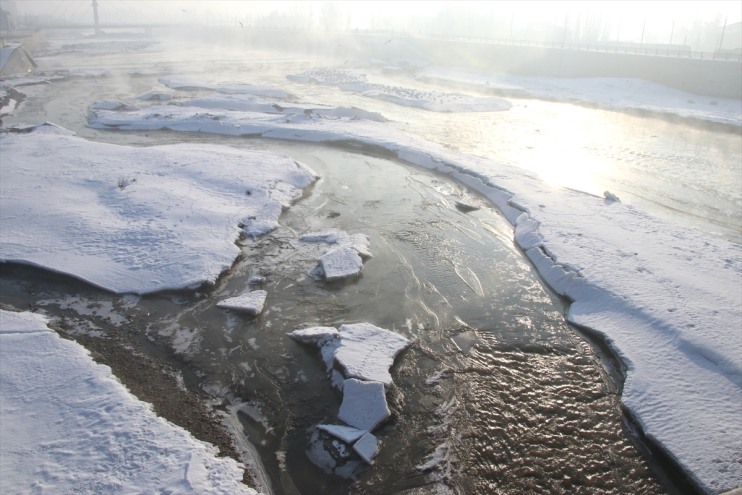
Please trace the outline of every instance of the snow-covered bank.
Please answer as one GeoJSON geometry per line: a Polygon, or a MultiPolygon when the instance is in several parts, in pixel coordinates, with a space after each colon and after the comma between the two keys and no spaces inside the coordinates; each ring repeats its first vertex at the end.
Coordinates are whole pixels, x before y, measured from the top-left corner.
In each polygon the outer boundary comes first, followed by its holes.
{"type": "Polygon", "coordinates": [[[49,329],[45,317],[31,313],[16,313],[0,310],[0,458],[0,490],[4,493],[106,493],[257,494],[242,483],[243,467],[231,458],[217,457],[217,448],[193,438],[188,432],[156,416],[150,405],[136,399],[112,375],[109,368],[95,363],[84,348],[75,342],[63,339],[49,329]]]}
{"type": "Polygon", "coordinates": [[[742,467],[737,461],[742,450],[742,348],[739,344],[739,329],[742,324],[742,246],[668,224],[625,204],[568,190],[554,188],[522,173],[518,168],[480,158],[458,154],[419,138],[404,135],[376,122],[353,119],[326,120],[298,114],[289,116],[211,109],[208,115],[193,107],[157,106],[131,111],[97,110],[91,114],[91,125],[98,128],[125,129],[166,129],[325,142],[384,150],[409,163],[444,172],[481,193],[501,209],[515,227],[516,240],[554,290],[574,300],[569,313],[570,321],[601,333],[627,367],[622,403],[637,419],[647,436],[667,451],[705,492],[716,493],[736,487],[742,479],[742,467]]]}
{"type": "Polygon", "coordinates": [[[265,153],[242,151],[226,147],[183,145],[136,148],[90,142],[73,136],[58,127],[46,125],[25,133],[3,133],[0,138],[3,160],[0,185],[0,260],[31,264],[74,276],[114,292],[139,294],[171,289],[190,288],[215,281],[222,272],[230,267],[241,251],[235,242],[241,235],[259,236],[275,228],[281,212],[302,194],[302,189],[314,182],[316,174],[303,165],[289,158],[265,153]]]}
{"type": "Polygon", "coordinates": [[[480,112],[503,111],[510,109],[512,105],[504,99],[495,97],[480,97],[455,93],[443,93],[367,82],[365,75],[346,70],[330,68],[315,68],[300,74],[286,76],[291,80],[308,83],[331,85],[336,85],[346,91],[354,92],[366,97],[384,100],[400,105],[414,107],[437,112],[480,112]]]}
{"type": "Polygon", "coordinates": [[[520,76],[508,74],[496,74],[437,67],[429,67],[417,73],[416,77],[422,81],[432,81],[469,89],[525,98],[535,98],[589,104],[612,110],[634,110],[738,126],[742,126],[742,100],[736,99],[700,96],[639,79],[621,78],[556,78],[520,76]]]}

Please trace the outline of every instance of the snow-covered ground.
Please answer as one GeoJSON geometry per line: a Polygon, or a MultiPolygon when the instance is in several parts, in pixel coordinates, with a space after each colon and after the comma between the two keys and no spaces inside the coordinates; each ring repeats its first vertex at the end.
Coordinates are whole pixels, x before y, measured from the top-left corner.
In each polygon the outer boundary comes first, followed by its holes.
{"type": "Polygon", "coordinates": [[[274,229],[284,208],[288,208],[316,178],[316,173],[290,158],[267,153],[239,151],[226,147],[179,145],[143,148],[125,147],[82,140],[55,126],[43,125],[27,133],[5,133],[0,136],[4,165],[0,171],[0,221],[3,230],[0,240],[0,259],[39,266],[76,277],[114,292],[140,294],[170,289],[193,288],[205,283],[213,283],[219,275],[231,266],[241,251],[235,242],[241,235],[255,237],[274,229]]]}
{"type": "MultiPolygon", "coordinates": [[[[161,81],[171,89],[188,87],[215,93],[168,106],[149,99],[138,107],[102,104],[91,107],[90,126],[101,129],[186,131],[322,142],[354,143],[386,150],[408,163],[444,172],[488,197],[514,225],[516,240],[553,290],[571,299],[568,320],[601,335],[620,357],[627,375],[621,401],[648,437],[662,447],[704,491],[715,494],[742,484],[742,246],[661,221],[631,206],[609,199],[550,186],[512,166],[462,154],[385,126],[382,117],[357,109],[308,107],[292,101],[297,96],[271,88],[231,85],[169,78],[161,81]]],[[[194,286],[211,281],[230,265],[240,251],[234,242],[240,235],[255,236],[274,228],[281,213],[317,176],[291,159],[200,145],[135,148],[88,142],[48,125],[30,132],[0,135],[2,158],[0,189],[0,260],[27,263],[70,274],[116,292],[145,292],[194,286]],[[51,158],[64,166],[48,167],[51,158]]],[[[208,448],[174,438],[175,449],[164,434],[143,434],[141,423],[110,414],[139,404],[131,397],[108,392],[115,382],[78,348],[45,329],[44,321],[2,313],[2,421],[3,435],[45,435],[36,425],[45,420],[53,427],[66,394],[73,398],[77,381],[56,381],[62,376],[93,372],[94,378],[85,382],[97,419],[82,409],[88,402],[73,402],[81,428],[109,443],[119,434],[123,440],[161,438],[163,443],[144,443],[142,472],[131,476],[152,477],[150,486],[158,486],[155,473],[178,473],[179,478],[159,480],[195,492],[231,492],[232,469],[215,461],[208,448]],[[95,389],[106,391],[105,402],[127,397],[114,405],[96,403],[95,389]],[[29,374],[23,370],[33,366],[70,371],[29,374]],[[195,456],[170,460],[158,456],[174,451],[195,456]]],[[[445,79],[477,87],[499,87],[530,96],[573,100],[610,108],[632,108],[742,126],[742,101],[698,97],[644,82],[624,79],[559,80],[486,75],[430,68],[419,77],[445,79]]],[[[92,483],[85,475],[101,454],[112,470],[123,451],[85,456],[76,447],[43,438],[31,441],[50,446],[40,453],[4,440],[0,449],[3,477],[13,465],[13,486],[30,486],[33,482],[92,483]]],[[[148,483],[117,472],[103,481],[133,487],[148,483]]]]}
{"type": "Polygon", "coordinates": [[[591,78],[563,78],[533,77],[504,74],[495,74],[438,67],[430,67],[417,72],[416,77],[422,81],[434,81],[452,84],[473,90],[531,98],[537,98],[588,104],[611,110],[635,110],[658,114],[663,114],[733,125],[742,126],[742,100],[704,96],[692,94],[640,79],[595,77],[591,78]]]}
{"type": "Polygon", "coordinates": [[[231,458],[218,457],[216,448],[192,437],[190,433],[158,417],[150,406],[131,395],[106,366],[96,364],[85,349],[77,343],[62,338],[48,327],[45,317],[34,313],[17,313],[0,310],[0,450],[0,492],[7,494],[36,493],[40,494],[165,493],[194,494],[258,494],[242,483],[244,468],[231,458]]]}

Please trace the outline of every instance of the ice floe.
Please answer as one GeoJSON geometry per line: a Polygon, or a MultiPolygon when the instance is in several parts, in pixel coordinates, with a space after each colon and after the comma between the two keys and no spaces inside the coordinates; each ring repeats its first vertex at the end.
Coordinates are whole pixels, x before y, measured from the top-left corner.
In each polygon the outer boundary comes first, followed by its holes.
{"type": "Polygon", "coordinates": [[[379,443],[377,437],[370,433],[367,433],[353,445],[353,450],[366,462],[370,464],[379,452],[379,443]]]}
{"type": "Polygon", "coordinates": [[[479,91],[484,90],[494,94],[563,101],[595,105],[605,109],[624,110],[637,110],[727,124],[742,126],[742,116],[739,99],[702,96],[667,87],[656,83],[634,78],[591,77],[587,78],[537,77],[438,67],[427,67],[417,73],[416,77],[423,81],[433,81],[479,91]]]}
{"type": "MultiPolygon", "coordinates": [[[[387,388],[391,386],[392,380],[389,370],[392,366],[397,355],[412,343],[400,335],[368,323],[343,324],[338,331],[332,327],[314,327],[292,331],[289,335],[300,343],[318,345],[328,371],[337,376],[336,363],[343,371],[342,389],[343,397],[337,417],[349,426],[319,424],[318,429],[349,444],[366,463],[371,463],[378,452],[378,439],[370,433],[391,415],[386,399],[387,388]]],[[[314,453],[313,460],[333,458],[319,443],[321,439],[316,437],[314,446],[310,450],[314,453]]]]}
{"type": "Polygon", "coordinates": [[[286,76],[291,80],[309,83],[335,85],[346,91],[354,92],[366,97],[381,99],[400,105],[411,106],[431,111],[444,112],[483,112],[508,110],[512,107],[511,103],[499,97],[480,97],[455,93],[447,93],[415,89],[367,82],[365,75],[343,69],[317,68],[299,74],[286,76]]]}
{"type": "Polygon", "coordinates": [[[325,243],[333,246],[319,257],[318,272],[327,280],[335,280],[347,278],[359,275],[363,267],[363,261],[372,257],[369,247],[369,238],[363,234],[355,234],[351,235],[337,229],[333,229],[324,232],[304,234],[298,239],[302,242],[309,243],[325,243]]]}
{"type": "Polygon", "coordinates": [[[254,316],[260,314],[263,310],[267,294],[266,290],[254,290],[238,296],[229,298],[219,301],[216,305],[222,308],[243,312],[254,316]]]}
{"type": "Polygon", "coordinates": [[[238,83],[233,84],[227,83],[208,83],[199,78],[191,78],[180,76],[166,76],[159,79],[160,83],[170,88],[183,91],[204,90],[216,91],[220,93],[229,94],[243,94],[275,98],[283,100],[294,99],[295,97],[292,93],[280,88],[269,87],[238,83]]]}
{"type": "Polygon", "coordinates": [[[368,430],[361,430],[351,426],[337,425],[319,425],[317,428],[347,443],[351,444],[366,434],[368,430]]]}
{"type": "Polygon", "coordinates": [[[350,426],[362,430],[371,431],[388,418],[391,414],[386,401],[386,390],[383,383],[372,381],[364,381],[352,378],[345,380],[343,388],[343,400],[338,413],[338,418],[350,426]]]}

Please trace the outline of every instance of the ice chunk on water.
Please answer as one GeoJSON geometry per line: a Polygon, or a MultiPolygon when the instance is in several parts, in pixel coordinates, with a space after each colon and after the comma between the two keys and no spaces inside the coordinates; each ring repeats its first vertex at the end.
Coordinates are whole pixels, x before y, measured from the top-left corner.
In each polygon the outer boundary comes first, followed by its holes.
{"type": "MultiPolygon", "coordinates": [[[[335,358],[334,353],[339,344],[338,336],[338,332],[335,328],[319,326],[294,331],[288,334],[289,336],[301,343],[309,344],[313,344],[320,348],[321,353],[328,371],[333,370],[335,358]]],[[[334,379],[332,384],[336,385],[334,379]]]]}
{"type": "Polygon", "coordinates": [[[340,345],[335,351],[335,359],[343,367],[346,377],[379,382],[388,387],[393,382],[389,371],[397,355],[411,344],[409,340],[399,334],[389,331],[368,323],[358,323],[356,324],[345,324],[341,326],[339,331],[340,345]]]}
{"type": "Polygon", "coordinates": [[[223,300],[217,303],[218,307],[240,311],[253,315],[257,315],[262,312],[267,295],[267,292],[263,290],[256,290],[234,297],[223,300]]]}
{"type": "Polygon", "coordinates": [[[309,344],[314,344],[321,346],[328,340],[337,338],[338,330],[332,327],[319,326],[317,327],[312,327],[293,331],[289,333],[289,336],[302,343],[309,344]]]}
{"type": "Polygon", "coordinates": [[[354,276],[359,274],[363,266],[363,262],[357,251],[352,248],[346,247],[341,247],[330,250],[320,257],[319,261],[324,273],[326,280],[335,280],[354,276]]]}
{"type": "Polygon", "coordinates": [[[370,433],[366,433],[361,439],[353,445],[353,448],[363,460],[369,464],[371,464],[373,459],[379,452],[379,447],[377,437],[370,433]]]}
{"type": "Polygon", "coordinates": [[[379,382],[363,381],[352,378],[345,380],[343,390],[343,400],[337,417],[349,425],[359,429],[371,431],[391,415],[387,405],[384,384],[379,382]]]}
{"type": "Polygon", "coordinates": [[[329,280],[350,277],[358,274],[362,268],[362,261],[372,257],[369,247],[369,238],[363,234],[350,234],[338,229],[330,229],[326,231],[306,234],[300,237],[301,242],[316,243],[326,243],[334,246],[319,258],[320,266],[324,272],[325,278],[329,280]]]}
{"type": "Polygon", "coordinates": [[[335,425],[319,425],[317,428],[349,444],[351,444],[369,432],[365,430],[360,430],[351,426],[335,425]]]}

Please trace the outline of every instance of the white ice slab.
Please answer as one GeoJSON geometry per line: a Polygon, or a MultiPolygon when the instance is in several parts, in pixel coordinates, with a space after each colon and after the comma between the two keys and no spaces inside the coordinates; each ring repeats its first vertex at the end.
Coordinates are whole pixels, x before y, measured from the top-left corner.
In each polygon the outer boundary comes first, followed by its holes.
{"type": "Polygon", "coordinates": [[[340,343],[338,337],[338,333],[336,329],[332,327],[327,327],[322,326],[318,327],[313,327],[294,331],[289,333],[291,337],[299,342],[307,344],[313,344],[319,347],[324,362],[328,372],[332,373],[335,361],[335,350],[340,343]]]}
{"type": "Polygon", "coordinates": [[[335,352],[335,358],[344,370],[346,377],[379,382],[388,387],[392,382],[392,378],[389,372],[397,355],[411,344],[409,340],[399,334],[389,331],[368,323],[359,323],[355,324],[345,324],[340,327],[339,332],[340,345],[335,352]]]}
{"type": "Polygon", "coordinates": [[[343,400],[337,417],[347,424],[361,430],[371,431],[391,415],[386,400],[386,390],[384,384],[377,382],[363,381],[352,378],[345,380],[343,388],[343,400]]]}
{"type": "Polygon", "coordinates": [[[205,82],[199,78],[192,78],[181,76],[167,76],[159,78],[159,82],[164,85],[173,89],[184,90],[199,90],[203,89],[215,91],[226,94],[243,94],[282,99],[287,99],[295,97],[289,92],[280,88],[260,86],[240,83],[213,83],[205,82]]]}
{"type": "Polygon", "coordinates": [[[350,426],[336,425],[319,425],[318,428],[339,439],[349,444],[351,444],[366,434],[368,430],[361,430],[350,426]]]}
{"type": "Polygon", "coordinates": [[[332,248],[319,258],[319,263],[323,271],[325,280],[335,280],[352,277],[359,275],[363,267],[363,261],[355,249],[347,247],[332,248]]]}
{"type": "Polygon", "coordinates": [[[369,246],[370,242],[369,238],[364,234],[359,233],[355,234],[350,234],[339,229],[329,229],[325,231],[309,233],[300,236],[300,241],[311,243],[324,243],[338,247],[348,247],[354,249],[364,261],[372,257],[369,246]]]}
{"type": "Polygon", "coordinates": [[[354,451],[367,463],[372,465],[373,459],[379,454],[379,443],[377,437],[370,433],[365,433],[353,446],[354,451]]]}
{"type": "Polygon", "coordinates": [[[253,315],[257,315],[262,312],[267,295],[267,292],[263,290],[255,290],[242,295],[222,300],[216,304],[219,307],[247,313],[253,315]]]}
{"type": "Polygon", "coordinates": [[[336,339],[338,335],[338,331],[333,327],[317,326],[319,327],[312,327],[293,331],[289,333],[289,336],[298,341],[307,344],[314,344],[320,347],[325,344],[326,341],[336,339]]]}

